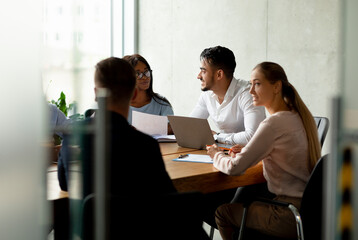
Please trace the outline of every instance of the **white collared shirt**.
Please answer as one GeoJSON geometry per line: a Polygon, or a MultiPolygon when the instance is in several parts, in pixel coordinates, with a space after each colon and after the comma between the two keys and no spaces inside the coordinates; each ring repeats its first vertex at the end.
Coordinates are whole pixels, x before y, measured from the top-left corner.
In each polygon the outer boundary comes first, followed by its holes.
{"type": "Polygon", "coordinates": [[[192,117],[207,119],[210,115],[210,117],[219,129],[220,133],[217,137],[217,141],[221,143],[246,145],[254,134],[259,125],[265,118],[265,112],[264,107],[257,107],[253,106],[252,98],[249,92],[250,87],[249,82],[242,80],[233,78],[226,93],[222,104],[220,104],[216,95],[211,91],[202,92],[196,105],[190,115],[192,117]]]}

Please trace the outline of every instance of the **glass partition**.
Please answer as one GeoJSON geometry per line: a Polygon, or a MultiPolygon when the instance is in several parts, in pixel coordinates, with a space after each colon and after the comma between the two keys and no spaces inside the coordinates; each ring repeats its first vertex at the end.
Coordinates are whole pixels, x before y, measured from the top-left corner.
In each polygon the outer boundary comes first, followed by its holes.
{"type": "Polygon", "coordinates": [[[358,169],[357,167],[358,157],[358,100],[357,95],[358,83],[357,79],[358,73],[358,49],[357,45],[358,39],[358,32],[356,26],[358,19],[357,13],[358,9],[358,2],[353,0],[346,0],[341,2],[341,34],[340,38],[341,42],[340,77],[340,81],[341,85],[340,94],[333,102],[332,121],[332,136],[331,157],[325,173],[326,186],[325,211],[323,218],[325,223],[325,231],[322,239],[356,239],[358,226],[358,195],[356,190],[358,169]]]}
{"type": "MultiPolygon", "coordinates": [[[[43,91],[47,102],[51,103],[61,110],[71,122],[65,125],[57,126],[54,131],[62,134],[54,134],[52,147],[54,159],[50,159],[49,176],[49,182],[53,189],[57,187],[50,200],[70,197],[71,239],[81,239],[82,215],[83,200],[84,198],[83,189],[85,185],[86,177],[81,162],[83,152],[79,148],[83,134],[94,134],[97,139],[96,125],[85,129],[80,127],[75,122],[82,121],[87,117],[92,117],[93,112],[87,110],[97,110],[99,106],[95,100],[94,87],[94,75],[95,65],[100,61],[111,56],[121,57],[125,54],[136,53],[136,16],[137,6],[136,1],[122,0],[80,0],[70,1],[44,0],[43,23],[44,32],[43,36],[42,67],[41,71],[43,91]],[[62,185],[62,181],[67,182],[67,188],[62,185]],[[60,177],[56,176],[60,173],[60,177]]],[[[96,239],[106,239],[102,236],[98,235],[96,239]]],[[[95,157],[102,159],[100,155],[95,157]]],[[[96,112],[97,117],[100,111],[96,112]]]]}
{"type": "Polygon", "coordinates": [[[41,23],[42,1],[36,0],[32,1],[20,0],[2,2],[0,9],[0,51],[1,55],[0,64],[0,103],[1,109],[0,132],[0,189],[1,193],[0,206],[0,239],[26,239],[31,240],[46,239],[49,228],[49,206],[46,199],[46,186],[45,181],[46,175],[44,147],[44,142],[46,138],[45,104],[41,86],[41,81],[39,69],[41,42],[41,23]]]}

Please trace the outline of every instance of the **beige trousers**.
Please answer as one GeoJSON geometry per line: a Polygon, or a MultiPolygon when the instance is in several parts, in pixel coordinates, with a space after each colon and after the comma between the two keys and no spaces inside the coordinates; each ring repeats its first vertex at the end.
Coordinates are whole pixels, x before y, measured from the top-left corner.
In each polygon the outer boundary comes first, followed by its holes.
{"type": "MultiPolygon", "coordinates": [[[[249,206],[246,221],[246,227],[257,230],[265,234],[281,237],[289,238],[293,238],[297,236],[297,230],[294,216],[288,208],[275,206],[258,202],[254,202],[249,206]]],[[[222,238],[225,240],[231,239],[235,229],[239,228],[241,223],[243,211],[243,205],[240,203],[234,203],[230,204],[225,204],[220,206],[215,213],[215,219],[222,238]]],[[[284,196],[278,196],[273,199],[275,200],[289,202],[299,209],[301,204],[301,198],[297,198],[284,196]]]]}

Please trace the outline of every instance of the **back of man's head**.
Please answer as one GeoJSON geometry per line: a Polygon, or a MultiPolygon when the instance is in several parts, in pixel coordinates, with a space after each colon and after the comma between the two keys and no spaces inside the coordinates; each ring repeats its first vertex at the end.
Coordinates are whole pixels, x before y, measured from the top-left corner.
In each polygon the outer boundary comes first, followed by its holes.
{"type": "Polygon", "coordinates": [[[204,60],[205,61],[211,66],[215,68],[222,69],[227,77],[231,79],[235,70],[236,64],[235,57],[232,51],[229,49],[225,47],[219,46],[215,46],[217,47],[213,47],[205,49],[204,49],[200,56],[200,60],[204,60]]]}
{"type": "Polygon", "coordinates": [[[95,81],[96,87],[106,88],[110,91],[110,95],[109,100],[111,104],[118,105],[125,105],[129,103],[133,95],[134,90],[136,83],[136,79],[135,72],[132,66],[126,61],[122,59],[114,57],[110,57],[101,61],[96,65],[95,74],[95,81]]]}

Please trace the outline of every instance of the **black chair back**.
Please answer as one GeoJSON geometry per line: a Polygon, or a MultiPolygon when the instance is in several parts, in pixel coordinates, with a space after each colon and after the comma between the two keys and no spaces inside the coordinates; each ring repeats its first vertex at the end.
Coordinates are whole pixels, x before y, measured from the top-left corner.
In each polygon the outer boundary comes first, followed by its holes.
{"type": "Polygon", "coordinates": [[[314,117],[314,121],[315,120],[318,132],[318,137],[322,147],[328,131],[329,127],[329,122],[328,118],[324,117],[314,117]]]}
{"type": "Polygon", "coordinates": [[[328,154],[320,158],[312,172],[311,176],[304,191],[301,205],[300,212],[302,220],[304,233],[304,238],[307,240],[317,240],[321,239],[322,223],[322,210],[323,206],[322,202],[323,196],[323,172],[324,166],[327,162],[328,154]]]}
{"type": "Polygon", "coordinates": [[[84,114],[84,117],[87,118],[91,117],[95,112],[97,110],[93,109],[87,109],[84,114]]]}

